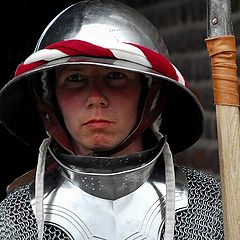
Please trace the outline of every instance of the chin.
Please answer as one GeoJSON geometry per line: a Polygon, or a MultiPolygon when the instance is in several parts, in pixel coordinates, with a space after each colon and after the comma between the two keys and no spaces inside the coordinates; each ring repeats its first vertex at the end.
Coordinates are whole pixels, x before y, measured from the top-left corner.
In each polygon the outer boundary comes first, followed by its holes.
{"type": "Polygon", "coordinates": [[[89,147],[94,149],[97,148],[95,149],[100,149],[104,150],[106,149],[110,149],[117,145],[120,142],[112,139],[114,138],[105,137],[107,136],[95,136],[95,137],[90,140],[92,141],[89,141],[89,147]]]}
{"type": "Polygon", "coordinates": [[[107,145],[100,144],[102,145],[95,145],[91,147],[91,150],[95,152],[98,151],[104,151],[112,149],[114,146],[109,146],[109,144],[107,145]]]}

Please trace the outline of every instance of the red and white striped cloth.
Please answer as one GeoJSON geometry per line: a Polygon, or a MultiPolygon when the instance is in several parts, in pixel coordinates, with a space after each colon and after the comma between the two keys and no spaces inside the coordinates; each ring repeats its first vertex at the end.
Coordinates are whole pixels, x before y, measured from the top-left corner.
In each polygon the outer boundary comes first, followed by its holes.
{"type": "Polygon", "coordinates": [[[162,55],[152,50],[136,44],[130,43],[116,43],[109,48],[104,47],[93,44],[86,41],[78,40],[75,39],[71,40],[60,41],[50,45],[45,48],[35,52],[31,55],[22,63],[18,66],[15,73],[15,77],[32,70],[48,62],[62,58],[66,57],[75,56],[87,56],[94,57],[109,58],[129,61],[134,63],[139,64],[152,69],[160,73],[165,76],[170,78],[180,83],[185,86],[186,84],[184,78],[174,65],[167,59],[162,55]]]}

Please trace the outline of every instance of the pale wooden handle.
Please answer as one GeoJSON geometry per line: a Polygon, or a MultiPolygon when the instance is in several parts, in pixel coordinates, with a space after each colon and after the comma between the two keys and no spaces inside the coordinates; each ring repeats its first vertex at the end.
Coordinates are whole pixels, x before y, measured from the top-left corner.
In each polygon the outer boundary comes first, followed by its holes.
{"type": "Polygon", "coordinates": [[[240,239],[240,139],[239,112],[239,108],[234,106],[226,106],[216,105],[216,109],[217,131],[219,147],[219,159],[221,180],[222,192],[223,203],[224,219],[224,240],[236,240],[240,239]]]}

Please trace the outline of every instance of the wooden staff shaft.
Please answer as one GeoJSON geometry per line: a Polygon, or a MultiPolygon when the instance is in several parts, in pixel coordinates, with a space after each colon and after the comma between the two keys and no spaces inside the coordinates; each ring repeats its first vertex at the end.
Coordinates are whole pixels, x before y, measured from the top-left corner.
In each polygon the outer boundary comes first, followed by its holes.
{"type": "Polygon", "coordinates": [[[233,30],[231,20],[231,0],[208,0],[208,39],[206,39],[209,55],[211,56],[212,72],[214,91],[214,101],[216,110],[217,133],[219,148],[219,158],[222,195],[224,222],[224,239],[231,240],[235,240],[240,239],[240,139],[239,116],[239,101],[238,90],[236,61],[233,47],[228,48],[229,44],[225,42],[215,42],[216,38],[218,40],[225,36],[229,39],[235,38],[233,34],[233,30]],[[221,46],[210,54],[212,46],[214,48],[216,44],[221,46]],[[218,59],[214,59],[216,55],[218,59]]]}

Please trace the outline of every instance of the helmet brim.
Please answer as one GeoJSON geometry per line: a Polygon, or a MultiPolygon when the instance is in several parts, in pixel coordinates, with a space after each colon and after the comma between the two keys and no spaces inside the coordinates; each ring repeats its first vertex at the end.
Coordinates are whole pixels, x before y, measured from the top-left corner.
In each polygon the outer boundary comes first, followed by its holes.
{"type": "Polygon", "coordinates": [[[167,82],[173,94],[171,102],[167,109],[162,115],[162,122],[159,130],[162,134],[167,135],[167,140],[173,153],[178,153],[190,147],[202,136],[204,120],[203,114],[203,110],[200,103],[196,97],[186,86],[151,69],[138,64],[122,60],[76,56],[58,59],[47,63],[38,67],[33,70],[24,73],[14,78],[5,85],[0,92],[0,120],[11,133],[12,133],[27,144],[38,148],[46,134],[42,121],[38,112],[30,89],[29,88],[29,82],[33,79],[34,75],[46,70],[46,71],[62,65],[77,65],[75,64],[102,66],[107,67],[127,70],[152,76],[152,77],[161,81],[167,82]]]}

